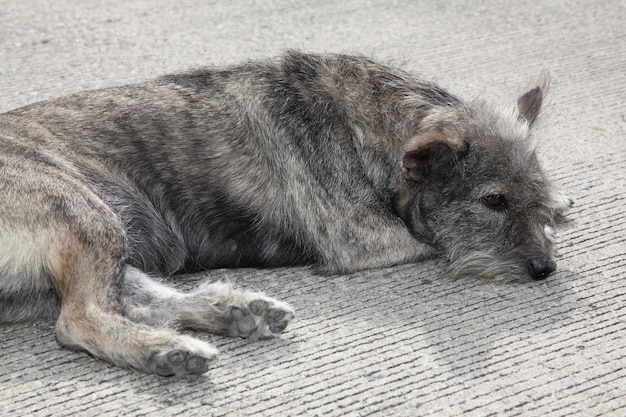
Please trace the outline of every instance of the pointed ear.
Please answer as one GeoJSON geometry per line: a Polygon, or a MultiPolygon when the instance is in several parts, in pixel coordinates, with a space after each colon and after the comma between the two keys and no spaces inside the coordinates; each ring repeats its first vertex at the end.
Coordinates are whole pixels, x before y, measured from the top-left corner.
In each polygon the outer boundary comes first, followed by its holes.
{"type": "Polygon", "coordinates": [[[405,147],[401,162],[401,166],[404,177],[415,182],[423,182],[434,176],[439,176],[443,175],[451,169],[454,163],[467,149],[467,145],[458,135],[445,131],[432,131],[417,136],[408,141],[405,147]]]}
{"type": "Polygon", "coordinates": [[[541,74],[541,76],[537,86],[524,94],[520,97],[517,102],[519,114],[519,117],[525,121],[528,125],[532,125],[539,113],[548,89],[549,81],[549,77],[547,73],[541,74]]]}

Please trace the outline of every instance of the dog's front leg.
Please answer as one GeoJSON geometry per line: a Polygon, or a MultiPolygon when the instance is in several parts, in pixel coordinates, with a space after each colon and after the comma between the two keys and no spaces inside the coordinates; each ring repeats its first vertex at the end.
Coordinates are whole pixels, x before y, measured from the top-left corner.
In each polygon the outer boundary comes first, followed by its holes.
{"type": "Polygon", "coordinates": [[[122,279],[120,300],[124,308],[125,315],[134,321],[160,327],[174,326],[195,329],[235,337],[242,337],[252,339],[266,339],[271,338],[284,331],[294,317],[293,309],[289,305],[260,293],[237,289],[229,282],[203,283],[191,292],[181,292],[150,276],[135,268],[128,266],[122,279]]]}
{"type": "Polygon", "coordinates": [[[336,216],[328,216],[340,221],[324,221],[320,218],[314,237],[320,257],[319,266],[321,272],[330,274],[345,273],[368,269],[375,269],[419,261],[433,253],[433,247],[417,240],[413,237],[404,223],[390,213],[382,209],[378,211],[354,207],[350,209],[339,210],[336,216]]]}

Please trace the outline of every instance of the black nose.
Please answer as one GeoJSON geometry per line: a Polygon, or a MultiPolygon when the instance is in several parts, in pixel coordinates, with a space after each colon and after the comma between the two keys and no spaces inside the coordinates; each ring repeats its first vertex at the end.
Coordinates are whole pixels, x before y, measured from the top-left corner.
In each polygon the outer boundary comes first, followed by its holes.
{"type": "Polygon", "coordinates": [[[540,256],[536,256],[528,259],[528,265],[529,271],[532,277],[536,280],[540,280],[544,279],[556,269],[556,263],[552,259],[540,256]]]}

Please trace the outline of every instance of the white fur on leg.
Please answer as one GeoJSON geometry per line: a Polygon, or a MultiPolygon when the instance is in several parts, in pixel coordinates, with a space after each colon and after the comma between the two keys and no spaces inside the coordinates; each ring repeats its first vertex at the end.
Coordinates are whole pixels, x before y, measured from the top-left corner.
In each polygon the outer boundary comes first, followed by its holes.
{"type": "Polygon", "coordinates": [[[121,286],[120,297],[126,317],[134,321],[158,327],[180,327],[196,329],[218,334],[255,339],[267,339],[285,331],[294,317],[294,311],[288,304],[274,299],[263,294],[237,289],[229,282],[202,283],[196,290],[186,293],[177,290],[133,267],[127,266],[121,286]]]}

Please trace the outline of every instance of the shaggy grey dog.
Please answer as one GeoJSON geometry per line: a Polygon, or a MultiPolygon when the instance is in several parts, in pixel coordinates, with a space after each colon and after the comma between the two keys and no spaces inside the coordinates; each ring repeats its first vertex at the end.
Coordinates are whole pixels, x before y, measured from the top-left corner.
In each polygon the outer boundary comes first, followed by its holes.
{"type": "Polygon", "coordinates": [[[503,110],[478,102],[466,103],[433,84],[363,57],[289,52],[279,59],[254,62],[223,69],[202,69],[128,86],[85,92],[32,105],[0,115],[0,320],[13,321],[43,315],[57,317],[57,339],[65,347],[81,349],[110,362],[162,375],[202,374],[218,352],[209,344],[176,332],[174,328],[193,328],[232,336],[267,338],[284,331],[294,314],[290,306],[261,294],[238,290],[225,283],[206,283],[188,294],[176,290],[157,277],[219,267],[254,267],[313,264],[320,273],[336,274],[413,262],[438,253],[449,260],[448,276],[528,276],[540,280],[554,271],[553,228],[557,215],[572,202],[548,182],[527,136],[544,100],[544,82],[520,97],[515,108],[503,110]]]}

